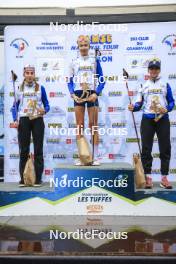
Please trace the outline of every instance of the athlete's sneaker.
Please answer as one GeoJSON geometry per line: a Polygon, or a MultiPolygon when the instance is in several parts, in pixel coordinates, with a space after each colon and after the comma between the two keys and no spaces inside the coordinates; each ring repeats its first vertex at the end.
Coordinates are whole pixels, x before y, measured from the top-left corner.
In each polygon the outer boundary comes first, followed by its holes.
{"type": "Polygon", "coordinates": [[[166,189],[172,189],[173,188],[171,184],[169,182],[167,178],[167,176],[162,176],[161,182],[160,183],[160,187],[166,189]]]}
{"type": "Polygon", "coordinates": [[[32,186],[37,187],[41,187],[42,186],[42,182],[40,181],[38,182],[37,182],[32,186]]]}
{"type": "Polygon", "coordinates": [[[145,189],[152,189],[153,187],[152,178],[148,176],[146,176],[146,180],[145,189]]]}
{"type": "Polygon", "coordinates": [[[25,185],[23,180],[22,179],[19,183],[19,187],[25,187],[27,185],[25,185]]]}
{"type": "Polygon", "coordinates": [[[75,166],[83,166],[83,165],[80,160],[81,159],[77,159],[75,162],[75,166]]]}
{"type": "Polygon", "coordinates": [[[92,166],[100,166],[101,165],[99,160],[97,159],[95,159],[92,164],[92,166]]]}

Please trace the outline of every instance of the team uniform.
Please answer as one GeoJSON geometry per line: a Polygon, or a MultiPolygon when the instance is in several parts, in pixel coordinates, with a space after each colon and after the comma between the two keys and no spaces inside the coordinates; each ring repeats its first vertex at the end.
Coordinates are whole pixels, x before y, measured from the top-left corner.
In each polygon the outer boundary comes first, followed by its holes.
{"type": "Polygon", "coordinates": [[[36,176],[36,184],[40,184],[44,167],[43,152],[44,126],[43,116],[39,116],[33,119],[30,119],[29,116],[35,116],[37,109],[44,107],[45,113],[47,113],[50,109],[49,103],[47,97],[46,92],[44,87],[38,84],[38,88],[36,91],[36,84],[34,81],[31,86],[24,82],[22,90],[20,87],[16,95],[16,103],[14,103],[12,109],[11,109],[14,122],[19,120],[18,133],[18,138],[20,154],[20,162],[19,167],[21,179],[21,184],[24,184],[23,177],[24,169],[28,158],[30,149],[31,133],[33,138],[34,148],[34,165],[36,176]]]}
{"type": "Polygon", "coordinates": [[[154,80],[147,80],[143,86],[139,90],[136,102],[134,105],[134,112],[139,111],[142,107],[143,113],[141,124],[141,130],[142,152],[142,156],[141,158],[145,175],[151,175],[152,161],[153,159],[151,154],[152,150],[155,132],[157,135],[159,146],[161,165],[161,174],[167,176],[169,172],[169,166],[171,154],[170,131],[170,123],[169,119],[168,112],[172,111],[175,105],[170,85],[166,82],[159,77],[154,80]],[[161,116],[156,111],[156,106],[166,108],[167,112],[161,116]],[[161,117],[156,123],[155,118],[160,117],[161,117]]]}
{"type": "MultiPolygon", "coordinates": [[[[96,64],[95,62],[95,58],[88,56],[81,56],[72,61],[72,62],[70,66],[68,87],[70,94],[74,94],[79,97],[81,97],[83,93],[83,89],[82,84],[85,81],[89,87],[88,90],[90,96],[92,93],[96,93],[98,96],[102,91],[103,89],[105,84],[103,76],[103,74],[100,62],[98,58],[96,58],[96,64]],[[95,83],[94,77],[96,73],[96,77],[98,80],[98,85],[96,81],[95,83]]],[[[78,103],[74,101],[74,106],[85,106],[87,103],[87,107],[99,106],[98,105],[98,99],[94,102],[96,103],[90,102],[86,102],[78,103]]]]}
{"type": "MultiPolygon", "coordinates": [[[[88,97],[95,93],[96,93],[97,96],[100,95],[104,87],[105,83],[104,79],[101,65],[99,59],[88,55],[83,57],[80,53],[80,56],[72,61],[72,62],[69,69],[69,79],[68,88],[70,93],[74,100],[74,105],[75,107],[80,106],[85,107],[87,104],[87,108],[91,109],[91,107],[98,107],[99,105],[98,98],[93,102],[89,102],[88,97]],[[74,96],[76,96],[76,98],[84,99],[86,99],[80,102],[75,99],[74,96]]],[[[93,165],[100,165],[99,161],[98,160],[98,145],[96,142],[94,145],[94,158],[93,165]]],[[[76,163],[77,166],[81,165],[81,161],[79,159],[76,163]]],[[[83,42],[85,41],[85,37],[83,37],[83,42]]]]}

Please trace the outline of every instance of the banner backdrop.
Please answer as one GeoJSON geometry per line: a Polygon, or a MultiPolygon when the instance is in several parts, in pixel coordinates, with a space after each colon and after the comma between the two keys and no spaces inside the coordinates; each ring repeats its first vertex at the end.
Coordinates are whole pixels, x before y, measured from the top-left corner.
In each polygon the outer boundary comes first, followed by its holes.
{"type": "MultiPolygon", "coordinates": [[[[75,119],[73,105],[73,101],[70,97],[64,76],[68,76],[69,63],[78,56],[77,46],[76,42],[79,35],[89,35],[91,40],[91,51],[92,55],[97,47],[101,52],[100,60],[106,80],[106,84],[102,94],[99,98],[100,110],[99,108],[100,146],[100,156],[103,162],[127,162],[132,163],[132,155],[138,151],[134,129],[130,112],[127,110],[128,100],[125,84],[122,80],[122,68],[124,68],[130,73],[129,82],[129,86],[133,101],[141,84],[147,80],[147,67],[149,59],[155,57],[159,57],[162,62],[162,77],[170,83],[175,98],[176,92],[176,67],[175,63],[176,55],[176,22],[161,23],[139,23],[123,25],[98,25],[91,29],[90,27],[81,25],[74,28],[64,26],[60,28],[56,26],[51,27],[47,26],[6,26],[5,35],[6,87],[5,88],[5,129],[6,133],[5,142],[5,182],[14,182],[19,180],[18,166],[19,160],[19,156],[17,136],[17,131],[13,126],[10,109],[13,103],[13,89],[11,77],[11,69],[17,74],[18,78],[16,84],[16,90],[23,79],[23,67],[27,64],[34,64],[36,67],[36,74],[40,82],[45,88],[47,93],[51,108],[50,112],[45,116],[45,139],[44,143],[45,165],[43,180],[48,181],[53,174],[53,168],[58,167],[58,163],[73,163],[77,155],[77,149],[75,137],[72,133],[72,129],[75,128],[75,119]],[[112,135],[104,133],[106,128],[114,128],[112,135]],[[52,128],[59,128],[58,135],[50,133],[52,128]]],[[[170,179],[174,181],[176,174],[176,129],[175,110],[170,114],[171,126],[172,158],[170,169],[170,179]]],[[[159,171],[160,163],[158,150],[157,139],[155,139],[153,150],[153,155],[154,159],[153,166],[154,180],[160,179],[159,171]]],[[[142,112],[135,113],[138,128],[139,129],[142,112]]],[[[87,126],[87,113],[85,126],[87,126]]],[[[31,151],[33,151],[32,143],[31,145],[31,151]]]]}
{"type": "Polygon", "coordinates": [[[0,155],[4,156],[4,42],[0,42],[0,59],[1,57],[0,64],[0,155]]]}

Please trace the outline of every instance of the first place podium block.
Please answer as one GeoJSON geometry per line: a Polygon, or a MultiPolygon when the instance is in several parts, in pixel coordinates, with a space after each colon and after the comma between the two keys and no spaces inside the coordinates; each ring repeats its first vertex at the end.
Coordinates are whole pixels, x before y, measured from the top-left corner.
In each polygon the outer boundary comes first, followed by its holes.
{"type": "Polygon", "coordinates": [[[92,214],[109,215],[128,215],[133,214],[134,190],[134,169],[129,163],[110,163],[108,164],[102,164],[99,166],[82,166],[78,167],[73,165],[69,165],[63,164],[56,168],[54,174],[53,184],[55,188],[55,192],[58,194],[60,202],[58,201],[57,207],[59,214],[67,214],[88,215],[92,214]]]}

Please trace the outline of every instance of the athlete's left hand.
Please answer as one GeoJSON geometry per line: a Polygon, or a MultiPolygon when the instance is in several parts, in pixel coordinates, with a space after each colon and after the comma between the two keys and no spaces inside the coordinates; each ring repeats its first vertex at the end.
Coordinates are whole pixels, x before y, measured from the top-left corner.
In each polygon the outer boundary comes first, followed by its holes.
{"type": "Polygon", "coordinates": [[[44,115],[45,114],[45,110],[42,108],[38,108],[37,111],[39,115],[44,115]]]}
{"type": "Polygon", "coordinates": [[[160,114],[164,114],[168,112],[168,110],[166,108],[162,107],[160,109],[160,114]]]}
{"type": "Polygon", "coordinates": [[[89,102],[95,102],[97,98],[98,97],[96,93],[94,93],[90,95],[87,100],[89,102]]]}

